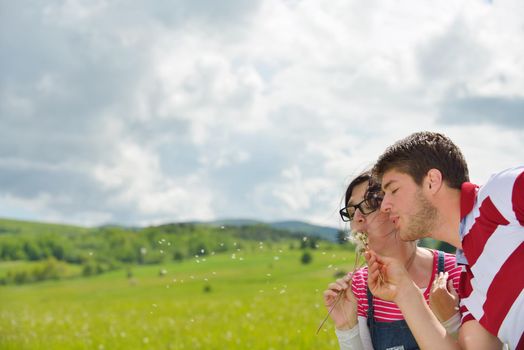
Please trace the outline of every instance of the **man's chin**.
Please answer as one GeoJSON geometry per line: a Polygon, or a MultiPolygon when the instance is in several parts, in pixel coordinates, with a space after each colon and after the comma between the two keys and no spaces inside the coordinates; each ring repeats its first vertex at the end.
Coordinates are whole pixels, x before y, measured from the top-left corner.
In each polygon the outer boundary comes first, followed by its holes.
{"type": "Polygon", "coordinates": [[[417,233],[418,232],[412,232],[412,230],[399,228],[399,235],[402,241],[414,241],[420,238],[417,233]]]}

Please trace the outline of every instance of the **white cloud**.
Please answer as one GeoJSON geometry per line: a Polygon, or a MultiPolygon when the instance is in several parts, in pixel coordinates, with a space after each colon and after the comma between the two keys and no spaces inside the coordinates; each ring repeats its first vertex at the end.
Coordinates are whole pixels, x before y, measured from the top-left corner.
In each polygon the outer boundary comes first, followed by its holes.
{"type": "Polygon", "coordinates": [[[338,204],[349,178],[369,166],[389,144],[417,130],[436,130],[450,135],[463,150],[469,162],[472,179],[482,182],[493,171],[522,161],[524,125],[520,121],[524,104],[524,47],[521,43],[524,5],[519,1],[447,1],[433,2],[331,1],[328,7],[313,0],[247,2],[232,0],[220,2],[144,2],[124,7],[112,2],[71,0],[28,8],[11,2],[1,16],[0,49],[7,53],[0,77],[0,169],[0,215],[18,215],[6,209],[13,204],[19,216],[91,224],[110,222],[133,224],[226,217],[247,217],[268,220],[296,218],[336,226],[338,204]]]}

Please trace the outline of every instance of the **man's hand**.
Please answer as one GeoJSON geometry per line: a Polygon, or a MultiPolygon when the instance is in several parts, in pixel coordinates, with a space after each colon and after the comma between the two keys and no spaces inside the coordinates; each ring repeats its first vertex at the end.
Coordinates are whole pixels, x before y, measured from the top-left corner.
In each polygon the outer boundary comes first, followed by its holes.
{"type": "Polygon", "coordinates": [[[365,254],[368,266],[368,285],[373,295],[382,299],[385,300],[396,302],[398,298],[402,296],[403,290],[412,286],[413,283],[405,268],[398,260],[391,258],[380,257],[373,250],[368,250],[365,254]]]}

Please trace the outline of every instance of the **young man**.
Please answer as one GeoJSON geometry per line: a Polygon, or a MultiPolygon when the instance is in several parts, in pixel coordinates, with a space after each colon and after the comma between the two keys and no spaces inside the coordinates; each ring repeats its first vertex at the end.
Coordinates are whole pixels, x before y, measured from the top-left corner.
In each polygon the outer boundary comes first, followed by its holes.
{"type": "Polygon", "coordinates": [[[457,247],[457,262],[466,265],[460,284],[462,323],[457,342],[446,334],[445,330],[431,312],[418,289],[411,281],[401,263],[392,259],[383,258],[370,251],[367,255],[369,270],[368,282],[372,292],[381,298],[393,301],[399,306],[420,347],[426,349],[501,349],[504,342],[511,350],[524,348],[524,166],[508,169],[491,177],[485,185],[479,188],[469,182],[467,165],[458,147],[445,135],[429,132],[420,132],[411,135],[389,147],[376,163],[373,172],[381,182],[385,195],[380,209],[390,214],[390,218],[398,227],[402,240],[413,240],[428,236],[447,242],[457,247]]]}

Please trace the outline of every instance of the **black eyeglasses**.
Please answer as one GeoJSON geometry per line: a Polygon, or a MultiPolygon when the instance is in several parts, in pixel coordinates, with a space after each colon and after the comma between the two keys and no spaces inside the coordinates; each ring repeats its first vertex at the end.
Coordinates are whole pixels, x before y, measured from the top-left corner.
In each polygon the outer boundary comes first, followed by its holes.
{"type": "Polygon", "coordinates": [[[367,193],[365,199],[355,205],[348,205],[347,207],[343,208],[339,211],[341,217],[344,222],[348,222],[353,220],[357,207],[363,215],[368,215],[379,209],[383,198],[382,194],[376,193],[367,193]]]}

